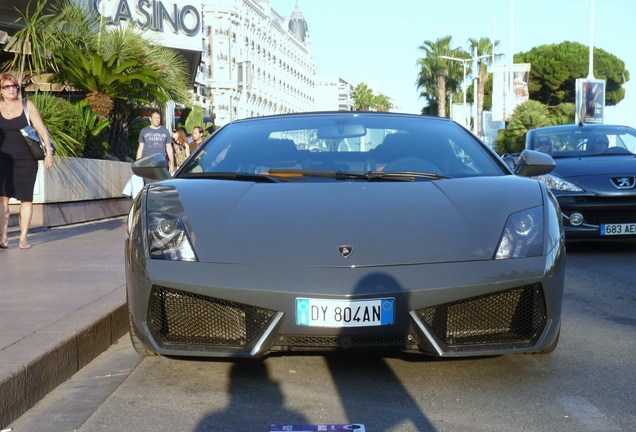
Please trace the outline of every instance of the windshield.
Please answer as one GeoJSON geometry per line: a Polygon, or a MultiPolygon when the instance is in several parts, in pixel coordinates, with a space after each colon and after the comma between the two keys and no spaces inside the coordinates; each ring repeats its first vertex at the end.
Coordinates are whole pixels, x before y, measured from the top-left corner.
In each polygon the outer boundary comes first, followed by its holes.
{"type": "Polygon", "coordinates": [[[606,126],[602,127],[586,127],[568,128],[561,130],[555,129],[537,130],[533,132],[532,140],[529,144],[531,149],[551,154],[554,158],[567,157],[579,157],[620,154],[625,155],[636,154],[636,130],[629,127],[619,126],[606,126]]]}
{"type": "Polygon", "coordinates": [[[413,173],[426,174],[409,177],[413,179],[437,179],[457,177],[508,175],[492,152],[456,123],[418,116],[409,116],[348,113],[265,117],[235,122],[224,127],[209,139],[178,173],[178,177],[207,176],[229,178],[214,173],[233,173],[265,175],[291,179],[302,177],[349,179],[386,179],[398,181],[405,176],[385,175],[389,173],[413,173]]]}

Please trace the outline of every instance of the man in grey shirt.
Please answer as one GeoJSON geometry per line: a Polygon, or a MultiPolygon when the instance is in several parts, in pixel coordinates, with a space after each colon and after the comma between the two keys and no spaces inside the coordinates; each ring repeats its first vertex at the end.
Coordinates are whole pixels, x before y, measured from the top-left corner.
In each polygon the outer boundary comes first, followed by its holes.
{"type": "Polygon", "coordinates": [[[161,125],[161,113],[155,109],[151,111],[150,118],[151,124],[140,131],[139,138],[139,144],[136,156],[136,159],[152,155],[157,153],[167,155],[169,172],[173,174],[175,170],[174,159],[174,155],[172,145],[172,137],[170,131],[165,127],[161,125]]]}

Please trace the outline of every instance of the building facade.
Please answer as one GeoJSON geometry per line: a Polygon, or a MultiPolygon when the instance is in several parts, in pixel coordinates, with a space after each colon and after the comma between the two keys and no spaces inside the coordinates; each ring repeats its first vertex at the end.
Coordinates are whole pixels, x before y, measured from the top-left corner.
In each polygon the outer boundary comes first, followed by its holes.
{"type": "Polygon", "coordinates": [[[307,25],[298,4],[288,20],[271,8],[270,0],[208,0],[203,3],[203,17],[207,27],[209,52],[209,74],[208,87],[216,125],[223,125],[235,119],[255,116],[315,110],[315,67],[313,63],[307,25]]]}
{"type": "MultiPolygon", "coordinates": [[[[312,56],[309,29],[298,2],[287,18],[271,8],[271,0],[155,0],[148,2],[133,0],[73,0],[92,7],[105,18],[107,25],[118,26],[133,23],[144,30],[144,35],[154,42],[178,50],[186,60],[191,77],[192,93],[192,104],[203,107],[205,115],[213,116],[216,127],[236,119],[263,115],[322,110],[352,110],[351,93],[353,86],[340,78],[317,78],[312,56]]],[[[20,28],[13,24],[17,17],[14,9],[5,5],[0,8],[7,15],[0,18],[0,44],[4,45],[10,36],[20,28]]],[[[172,103],[166,109],[166,120],[171,122],[172,103]]],[[[27,0],[16,0],[21,8],[26,9],[27,0]]]]}
{"type": "Polygon", "coordinates": [[[353,98],[352,100],[353,85],[340,78],[332,76],[317,76],[315,82],[315,88],[316,102],[315,106],[317,111],[348,111],[353,110],[353,98]]]}

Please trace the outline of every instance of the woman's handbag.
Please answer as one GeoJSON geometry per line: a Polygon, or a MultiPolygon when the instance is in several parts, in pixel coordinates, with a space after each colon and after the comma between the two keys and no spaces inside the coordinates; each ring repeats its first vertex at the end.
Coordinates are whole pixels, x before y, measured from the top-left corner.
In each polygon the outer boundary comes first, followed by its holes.
{"type": "MultiPolygon", "coordinates": [[[[23,98],[23,108],[28,125],[20,130],[31,153],[35,160],[44,160],[46,155],[46,145],[35,128],[31,124],[26,103],[26,99],[23,98]]],[[[49,135],[49,140],[54,154],[53,142],[47,128],[47,132],[49,135]]]]}

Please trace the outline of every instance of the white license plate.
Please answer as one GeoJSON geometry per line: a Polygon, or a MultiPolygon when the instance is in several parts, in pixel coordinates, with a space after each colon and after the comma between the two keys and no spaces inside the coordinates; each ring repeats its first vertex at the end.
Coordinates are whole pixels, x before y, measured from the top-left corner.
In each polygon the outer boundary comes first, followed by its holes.
{"type": "Polygon", "coordinates": [[[636,223],[627,223],[623,224],[604,224],[600,225],[600,236],[621,235],[636,235],[636,223]]]}
{"type": "Polygon", "coordinates": [[[392,325],[394,321],[394,298],[388,298],[361,300],[338,300],[307,298],[296,298],[296,324],[304,326],[337,328],[346,327],[358,327],[392,325]]]}

